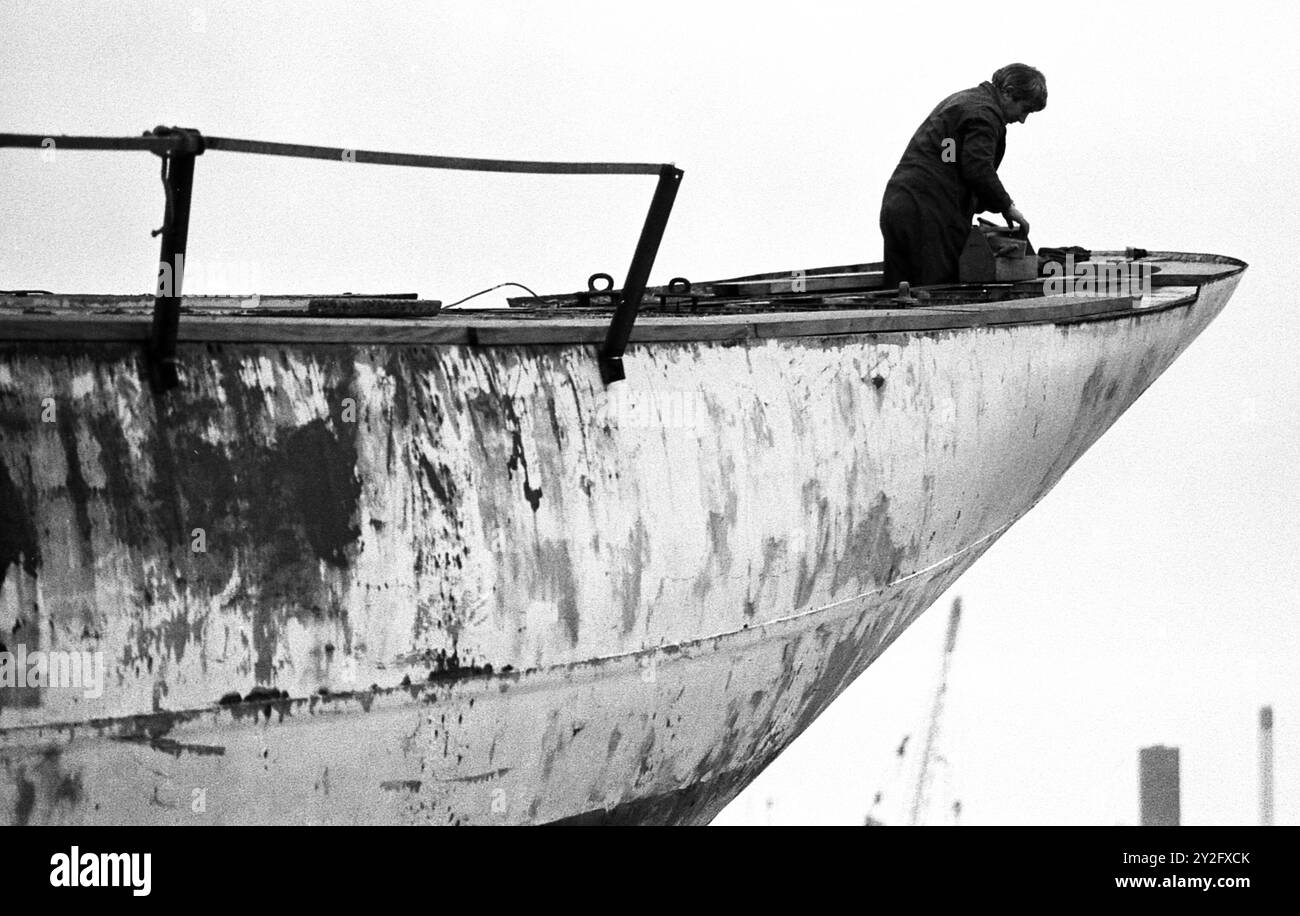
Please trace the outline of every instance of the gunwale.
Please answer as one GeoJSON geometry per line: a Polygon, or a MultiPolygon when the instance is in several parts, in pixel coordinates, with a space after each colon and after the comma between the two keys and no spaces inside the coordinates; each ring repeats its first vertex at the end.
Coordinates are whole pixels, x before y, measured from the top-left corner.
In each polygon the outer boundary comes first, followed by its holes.
{"type": "MultiPolygon", "coordinates": [[[[940,304],[882,308],[861,292],[829,296],[823,308],[782,311],[779,298],[766,299],[767,309],[721,314],[663,314],[647,309],[634,326],[629,343],[729,342],[762,339],[946,331],[998,325],[1057,324],[1140,316],[1195,303],[1203,284],[1226,279],[1245,271],[1246,263],[1227,256],[1153,251],[1146,260],[1162,267],[1149,296],[1041,295],[991,301],[946,299],[940,304]]],[[[316,317],[305,312],[308,303],[347,301],[344,297],[294,296],[260,297],[261,304],[275,303],[274,314],[258,314],[258,308],[246,308],[249,298],[236,296],[183,296],[178,341],[188,343],[278,343],[507,346],[552,345],[600,345],[607,333],[610,309],[458,309],[419,318],[316,317]]],[[[151,331],[151,296],[41,295],[0,295],[0,341],[147,342],[151,331]]],[[[716,284],[789,277],[790,271],[722,281],[716,284]]],[[[805,273],[822,276],[846,268],[820,268],[805,273]]],[[[1096,252],[1097,256],[1123,257],[1123,252],[1096,252]]]]}

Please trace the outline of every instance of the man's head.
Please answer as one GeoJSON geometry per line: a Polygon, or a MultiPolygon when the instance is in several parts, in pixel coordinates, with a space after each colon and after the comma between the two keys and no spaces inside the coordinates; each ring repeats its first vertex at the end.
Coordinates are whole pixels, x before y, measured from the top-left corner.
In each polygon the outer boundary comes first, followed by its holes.
{"type": "Polygon", "coordinates": [[[991,82],[1000,95],[1007,122],[1024,123],[1028,114],[1043,110],[1047,102],[1047,91],[1045,78],[1041,72],[1030,66],[1018,63],[1013,63],[999,69],[993,74],[991,82]]]}

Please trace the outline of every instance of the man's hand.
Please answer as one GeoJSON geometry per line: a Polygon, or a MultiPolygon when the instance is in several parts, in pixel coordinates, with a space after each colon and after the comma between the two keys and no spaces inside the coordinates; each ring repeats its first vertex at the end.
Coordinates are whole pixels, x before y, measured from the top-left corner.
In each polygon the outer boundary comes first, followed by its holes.
{"type": "Polygon", "coordinates": [[[1009,209],[1002,214],[1009,228],[1013,228],[1017,229],[1020,235],[1027,238],[1030,225],[1021,212],[1013,204],[1009,209]]]}

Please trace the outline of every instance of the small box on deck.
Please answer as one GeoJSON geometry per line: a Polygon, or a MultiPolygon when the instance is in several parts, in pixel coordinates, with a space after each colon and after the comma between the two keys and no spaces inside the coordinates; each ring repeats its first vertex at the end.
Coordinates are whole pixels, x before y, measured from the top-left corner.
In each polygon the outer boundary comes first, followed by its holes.
{"type": "Polygon", "coordinates": [[[993,226],[972,226],[959,258],[959,282],[966,283],[997,282],[1014,282],[1022,280],[1033,279],[1038,276],[1038,257],[1027,239],[1012,237],[1005,228],[993,226]]]}

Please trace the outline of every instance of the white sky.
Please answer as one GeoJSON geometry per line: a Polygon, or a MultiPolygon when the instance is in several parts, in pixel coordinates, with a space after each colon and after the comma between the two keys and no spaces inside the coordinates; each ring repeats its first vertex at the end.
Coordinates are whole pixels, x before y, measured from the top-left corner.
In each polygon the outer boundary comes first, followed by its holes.
{"type": "MultiPolygon", "coordinates": [[[[1002,179],[1032,224],[1036,245],[1133,246],[1236,255],[1252,264],[1228,310],[1035,509],[957,584],[966,606],[944,722],[942,790],[962,799],[965,823],[1135,823],[1137,747],[1162,742],[1182,747],[1184,823],[1229,824],[1255,821],[1255,711],[1264,702],[1276,706],[1278,822],[1300,822],[1296,452],[1300,441],[1294,279],[1285,261],[1299,232],[1297,19],[1291,4],[1026,6],[904,4],[890,12],[860,3],[531,3],[85,4],[2,1],[0,5],[0,131],[132,135],[162,123],[196,127],[208,134],[373,149],[506,158],[672,161],[686,170],[654,282],[879,259],[879,195],[912,130],[938,100],[1016,59],[1040,67],[1049,79],[1049,109],[1010,129],[1002,179]]],[[[529,177],[407,170],[211,153],[198,161],[186,292],[414,291],[448,301],[508,279],[548,292],[579,288],[593,271],[624,274],[654,181],[649,177],[529,177]]],[[[1,151],[0,156],[0,287],[143,293],[152,288],[162,201],[155,158],[145,155],[1,151]]],[[[948,599],[925,616],[724,814],[722,823],[860,823],[875,790],[897,800],[908,792],[889,755],[905,733],[919,742],[938,667],[948,599]]]]}

